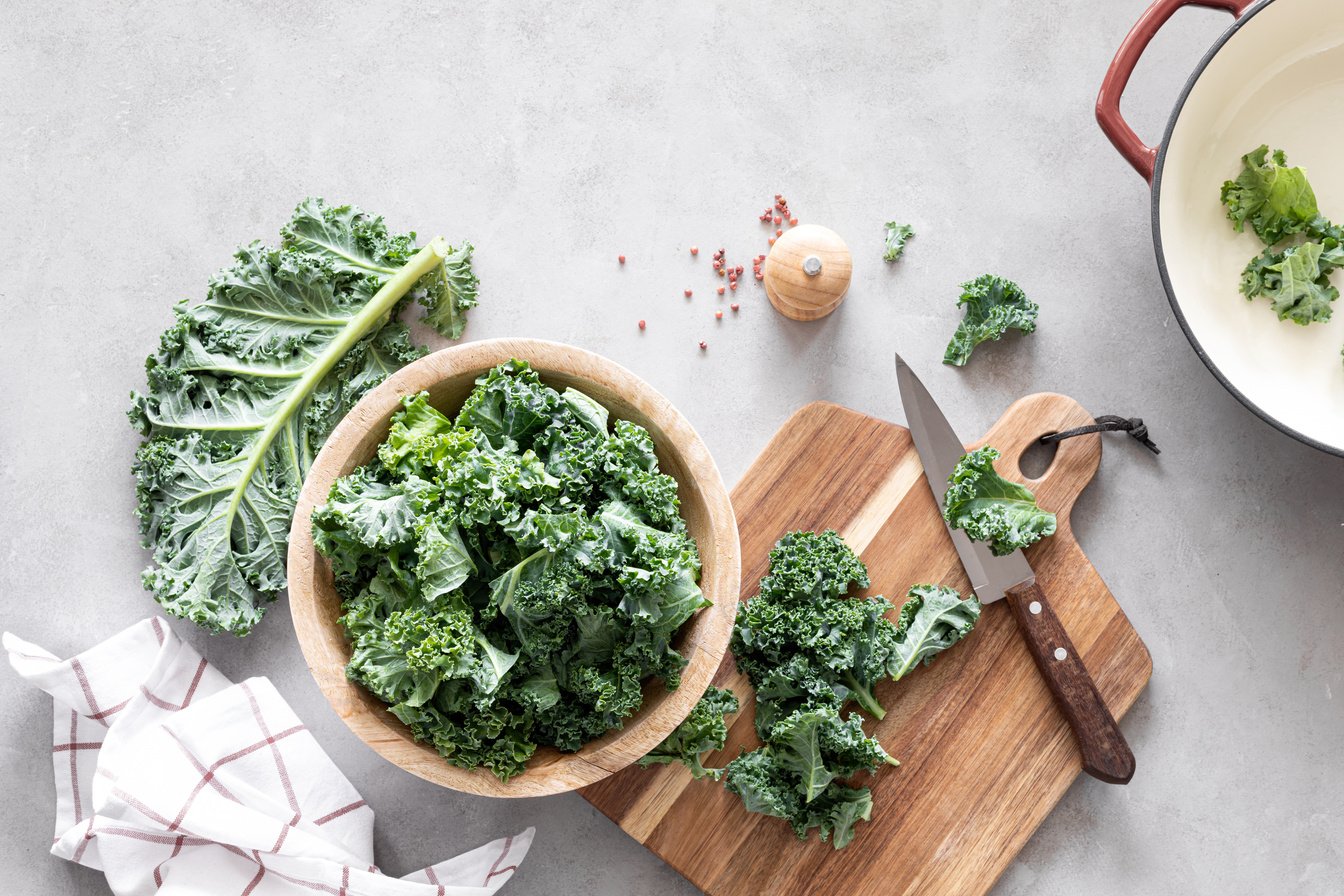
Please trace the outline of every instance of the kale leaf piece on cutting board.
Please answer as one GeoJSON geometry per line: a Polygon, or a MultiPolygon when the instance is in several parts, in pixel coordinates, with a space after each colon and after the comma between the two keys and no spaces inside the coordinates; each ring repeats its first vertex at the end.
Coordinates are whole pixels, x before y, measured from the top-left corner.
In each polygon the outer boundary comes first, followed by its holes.
{"type": "Polygon", "coordinates": [[[203,303],[177,305],[174,322],[146,362],[148,389],[132,395],[131,420],[145,438],[134,461],[141,532],[154,560],[142,579],[165,610],[211,630],[246,635],[286,584],[285,557],[294,502],[309,465],[335,425],[363,394],[422,352],[395,317],[413,296],[427,309],[427,321],[451,339],[461,335],[465,310],[477,302],[469,242],[455,248],[436,238],[418,250],[414,234],[392,234],[381,220],[350,206],[330,206],[317,198],[300,203],[275,249],[254,242],[239,249],[233,265],[214,275],[203,303]]]}
{"type": "Polygon", "coordinates": [[[951,528],[963,530],[973,540],[987,543],[995,556],[1003,556],[1055,533],[1057,523],[1055,515],[1039,507],[1032,492],[1021,485],[1003,478],[994,470],[993,463],[1000,455],[996,449],[986,446],[964,455],[953,469],[943,501],[943,517],[951,528]]]}
{"type": "Polygon", "coordinates": [[[1001,339],[1009,329],[1015,329],[1025,334],[1031,334],[1036,329],[1039,306],[1030,300],[1016,283],[996,275],[986,274],[964,284],[957,305],[965,308],[965,313],[945,351],[944,363],[955,366],[965,366],[976,346],[985,341],[1001,339]]]}
{"type": "Polygon", "coordinates": [[[643,767],[676,762],[685,763],[695,778],[711,777],[716,780],[721,777],[723,770],[706,768],[701,761],[702,754],[723,749],[728,733],[726,717],[739,711],[739,702],[733,691],[711,686],[699,700],[688,717],[655,749],[637,761],[643,767]]]}
{"type": "MultiPolygon", "coordinates": [[[[863,728],[860,714],[841,714],[851,699],[880,719],[885,712],[872,691],[881,679],[898,679],[969,634],[979,617],[980,606],[974,597],[963,600],[955,591],[930,584],[912,587],[895,623],[884,615],[894,607],[882,597],[849,597],[850,590],[869,586],[868,570],[836,532],[789,532],[771,552],[769,574],[761,580],[759,593],[740,607],[731,645],[738,668],[747,675],[755,691],[755,728],[763,746],[741,754],[721,770],[704,770],[699,754],[687,755],[686,745],[696,743],[695,732],[706,728],[705,715],[718,711],[719,693],[708,695],[679,729],[653,755],[684,761],[696,776],[721,774],[728,790],[741,798],[746,810],[786,819],[801,840],[813,829],[840,850],[852,840],[857,822],[870,819],[873,804],[869,789],[847,783],[856,774],[899,764],[863,728]]],[[[724,726],[722,739],[717,735],[710,748],[720,750],[728,732],[724,726]]]]}
{"type": "MultiPolygon", "coordinates": [[[[353,652],[346,673],[386,703],[417,739],[430,744],[451,764],[468,769],[486,767],[503,781],[522,772],[539,745],[570,751],[623,724],[642,705],[644,683],[654,676],[675,690],[687,660],[671,645],[679,628],[708,602],[699,588],[700,557],[682,519],[675,480],[659,471],[651,434],[629,421],[610,421],[605,407],[573,388],[561,393],[543,383],[527,363],[514,359],[484,374],[453,419],[431,406],[426,393],[406,397],[373,461],[333,484],[327,503],[313,511],[314,545],[331,563],[353,652]]],[[[722,715],[737,709],[731,692],[712,695],[651,762],[694,761],[727,734],[722,715]]]]}

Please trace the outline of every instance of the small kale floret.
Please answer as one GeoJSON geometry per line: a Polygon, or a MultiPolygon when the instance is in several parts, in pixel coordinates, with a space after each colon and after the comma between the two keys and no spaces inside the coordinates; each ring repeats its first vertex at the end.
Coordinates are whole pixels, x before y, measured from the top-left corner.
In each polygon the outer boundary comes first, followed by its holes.
{"type": "Polygon", "coordinates": [[[885,262],[894,262],[903,254],[907,241],[916,234],[912,226],[895,222],[886,222],[885,227],[885,250],[883,256],[885,262]]]}
{"type": "Polygon", "coordinates": [[[1303,168],[1288,167],[1284,151],[1276,150],[1271,154],[1267,144],[1262,146],[1242,157],[1243,168],[1236,178],[1225,182],[1221,190],[1221,199],[1235,230],[1241,233],[1248,222],[1266,246],[1272,246],[1292,234],[1304,232],[1319,213],[1317,200],[1303,168]]]}
{"type": "Polygon", "coordinates": [[[849,593],[854,588],[866,588],[870,583],[865,565],[834,530],[819,533],[802,531],[789,533],[782,537],[770,554],[769,574],[760,581],[761,593],[796,601],[839,597],[849,593]]]}
{"type": "Polygon", "coordinates": [[[945,352],[944,363],[962,367],[968,362],[975,347],[984,341],[1001,339],[1010,328],[1029,335],[1036,329],[1039,306],[1028,299],[1023,291],[1016,283],[996,275],[986,274],[961,285],[962,293],[956,304],[966,309],[964,318],[959,324],[945,352]]]}
{"type": "Polygon", "coordinates": [[[1055,533],[1057,523],[1055,515],[1038,507],[1033,493],[1020,484],[1004,479],[994,470],[993,463],[1000,455],[996,449],[986,446],[964,455],[958,462],[949,478],[943,504],[943,517],[951,528],[963,530],[973,540],[987,543],[995,556],[1003,556],[1055,533]]]}
{"type": "Polygon", "coordinates": [[[898,765],[873,738],[864,736],[859,715],[853,714],[843,721],[835,711],[796,712],[776,724],[762,748],[746,752],[728,764],[724,772],[725,788],[742,798],[746,810],[786,819],[799,839],[805,839],[812,829],[818,829],[822,843],[830,839],[836,849],[844,848],[853,839],[854,827],[859,820],[868,820],[871,813],[871,793],[868,787],[852,787],[840,782],[863,770],[872,774],[884,765],[898,765]]]}
{"type": "Polygon", "coordinates": [[[718,780],[723,773],[723,769],[706,768],[702,763],[702,755],[707,752],[723,750],[728,734],[726,717],[739,711],[739,701],[732,691],[710,686],[686,718],[657,748],[637,761],[642,766],[679,762],[687,766],[695,778],[709,777],[718,780]]]}
{"type": "Polygon", "coordinates": [[[1251,260],[1243,272],[1240,289],[1248,300],[1263,296],[1270,299],[1272,307],[1280,320],[1290,320],[1300,325],[1328,321],[1332,314],[1332,303],[1339,297],[1339,291],[1330,283],[1330,272],[1344,264],[1344,249],[1334,238],[1327,238],[1322,242],[1307,242],[1278,251],[1269,248],[1251,260]]]}

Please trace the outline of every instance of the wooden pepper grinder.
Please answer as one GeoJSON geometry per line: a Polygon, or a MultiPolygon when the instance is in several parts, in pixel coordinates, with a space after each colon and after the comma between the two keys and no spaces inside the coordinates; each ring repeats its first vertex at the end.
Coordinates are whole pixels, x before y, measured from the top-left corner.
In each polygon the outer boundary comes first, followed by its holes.
{"type": "Polygon", "coordinates": [[[790,229],[777,239],[764,263],[763,279],[768,298],[777,311],[793,320],[808,321],[817,320],[829,314],[839,306],[849,287],[852,271],[852,257],[847,245],[833,230],[817,225],[800,225],[790,229]]]}

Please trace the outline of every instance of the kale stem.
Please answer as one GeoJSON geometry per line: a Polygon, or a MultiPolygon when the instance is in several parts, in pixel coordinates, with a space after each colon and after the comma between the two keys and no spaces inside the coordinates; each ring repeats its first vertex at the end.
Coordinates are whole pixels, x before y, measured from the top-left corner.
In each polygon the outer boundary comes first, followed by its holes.
{"type": "Polygon", "coordinates": [[[853,698],[858,702],[863,709],[880,721],[885,715],[885,710],[877,701],[869,688],[860,684],[851,672],[845,672],[845,685],[850,689],[853,698]]]}
{"type": "Polygon", "coordinates": [[[370,330],[378,319],[390,311],[410,290],[417,282],[443,262],[451,248],[442,238],[436,237],[415,255],[383,285],[360,311],[348,320],[341,331],[316,358],[292,388],[288,397],[248,449],[250,453],[225,514],[230,519],[235,514],[248,485],[274,439],[320,382],[346,353],[370,330]]]}

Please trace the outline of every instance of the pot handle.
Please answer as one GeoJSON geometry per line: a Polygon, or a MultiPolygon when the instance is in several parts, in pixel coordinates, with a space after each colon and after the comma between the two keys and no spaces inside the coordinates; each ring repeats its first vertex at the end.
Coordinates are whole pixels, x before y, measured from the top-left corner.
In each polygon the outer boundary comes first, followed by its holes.
{"type": "Polygon", "coordinates": [[[1143,14],[1121,44],[1104,78],[1096,104],[1096,116],[1101,128],[1121,155],[1151,184],[1158,148],[1145,145],[1124,119],[1120,109],[1121,97],[1141,56],[1154,36],[1179,8],[1195,6],[1225,11],[1239,18],[1256,0],[1156,0],[1143,14]]]}

